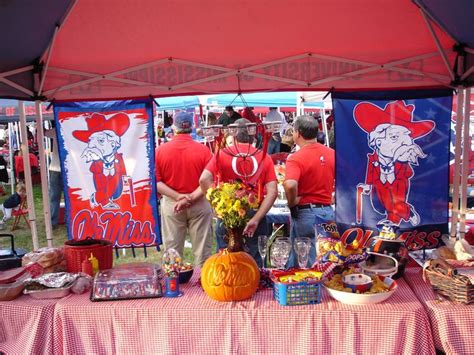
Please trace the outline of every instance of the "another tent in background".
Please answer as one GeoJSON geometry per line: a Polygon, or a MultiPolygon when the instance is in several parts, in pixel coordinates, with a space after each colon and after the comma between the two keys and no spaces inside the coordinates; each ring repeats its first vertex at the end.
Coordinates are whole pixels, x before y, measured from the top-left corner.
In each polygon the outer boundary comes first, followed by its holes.
{"type": "Polygon", "coordinates": [[[164,97],[156,99],[155,102],[159,105],[156,109],[160,111],[173,110],[184,110],[198,107],[200,105],[200,101],[198,96],[180,96],[178,97],[164,97]]]}
{"type": "MultiPolygon", "coordinates": [[[[295,92],[264,92],[259,93],[231,94],[212,95],[206,97],[206,105],[216,105],[223,106],[232,105],[238,107],[243,107],[247,106],[252,107],[296,107],[299,93],[295,92]]],[[[318,102],[315,101],[307,103],[306,107],[317,108],[324,108],[322,100],[318,102]]]]}
{"type": "MultiPolygon", "coordinates": [[[[18,100],[4,99],[0,99],[0,123],[19,122],[18,100]]],[[[31,102],[25,102],[25,113],[27,122],[34,122],[36,119],[36,111],[35,104],[31,102]]],[[[53,120],[53,114],[52,109],[47,110],[47,105],[42,105],[43,120],[53,120]]]]}

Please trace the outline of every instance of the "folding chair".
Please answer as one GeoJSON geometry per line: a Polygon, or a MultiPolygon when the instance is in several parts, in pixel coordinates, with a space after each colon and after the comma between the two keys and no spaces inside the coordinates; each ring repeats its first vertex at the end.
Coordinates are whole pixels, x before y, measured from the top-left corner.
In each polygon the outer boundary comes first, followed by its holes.
{"type": "Polygon", "coordinates": [[[28,213],[27,199],[23,198],[18,209],[12,211],[12,217],[14,217],[14,221],[11,230],[14,231],[18,226],[20,222],[22,217],[25,221],[29,229],[30,225],[27,217],[28,213]]]}

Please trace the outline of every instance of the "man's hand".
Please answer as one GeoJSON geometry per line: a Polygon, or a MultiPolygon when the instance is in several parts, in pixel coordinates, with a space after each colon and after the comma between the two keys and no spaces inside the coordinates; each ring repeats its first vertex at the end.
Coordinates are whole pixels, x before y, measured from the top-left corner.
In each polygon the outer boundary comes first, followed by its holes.
{"type": "Polygon", "coordinates": [[[178,194],[177,198],[176,199],[177,203],[178,202],[182,200],[187,200],[190,204],[191,200],[191,196],[188,194],[178,194]]]}
{"type": "Polygon", "coordinates": [[[190,195],[186,194],[179,194],[173,209],[174,209],[174,213],[179,213],[192,205],[192,200],[190,195]]]}
{"type": "Polygon", "coordinates": [[[253,218],[251,218],[244,229],[243,234],[249,237],[253,237],[254,234],[258,226],[259,222],[257,219],[253,218]]]}

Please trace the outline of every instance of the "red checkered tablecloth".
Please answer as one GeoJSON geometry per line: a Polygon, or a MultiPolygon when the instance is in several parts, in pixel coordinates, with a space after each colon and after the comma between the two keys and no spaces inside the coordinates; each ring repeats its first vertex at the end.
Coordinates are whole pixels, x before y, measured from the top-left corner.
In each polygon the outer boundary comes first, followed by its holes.
{"type": "Polygon", "coordinates": [[[441,299],[434,293],[429,285],[423,281],[422,270],[419,266],[415,268],[407,268],[404,277],[418,298],[424,305],[429,316],[432,327],[433,336],[436,348],[443,351],[447,354],[470,354],[474,353],[474,338],[472,334],[472,329],[474,329],[474,305],[468,305],[458,304],[447,300],[441,299]]]}
{"type": "Polygon", "coordinates": [[[88,295],[72,296],[57,302],[54,318],[55,330],[55,353],[85,353],[104,354],[115,353],[216,354],[241,353],[264,354],[320,353],[357,354],[414,354],[431,354],[435,351],[428,318],[423,306],[403,279],[399,281],[399,290],[385,303],[367,306],[353,306],[341,304],[323,292],[322,304],[303,306],[281,306],[273,300],[271,290],[260,291],[249,300],[240,302],[220,303],[209,298],[197,283],[198,276],[196,272],[190,283],[181,287],[183,297],[105,302],[89,302],[88,295]]]}
{"type": "Polygon", "coordinates": [[[14,300],[0,302],[0,352],[7,354],[49,354],[53,353],[53,317],[56,300],[36,300],[29,296],[24,295],[14,300]]]}

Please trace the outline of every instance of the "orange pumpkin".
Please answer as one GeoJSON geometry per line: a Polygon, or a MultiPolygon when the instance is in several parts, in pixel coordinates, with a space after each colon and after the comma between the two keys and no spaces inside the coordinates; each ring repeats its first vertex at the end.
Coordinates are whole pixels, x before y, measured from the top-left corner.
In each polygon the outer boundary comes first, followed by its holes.
{"type": "Polygon", "coordinates": [[[244,252],[230,252],[226,249],[214,255],[207,259],[202,268],[201,273],[201,285],[208,296],[217,301],[238,301],[250,298],[256,291],[258,287],[260,279],[260,274],[258,266],[252,257],[248,254],[244,252]]]}

